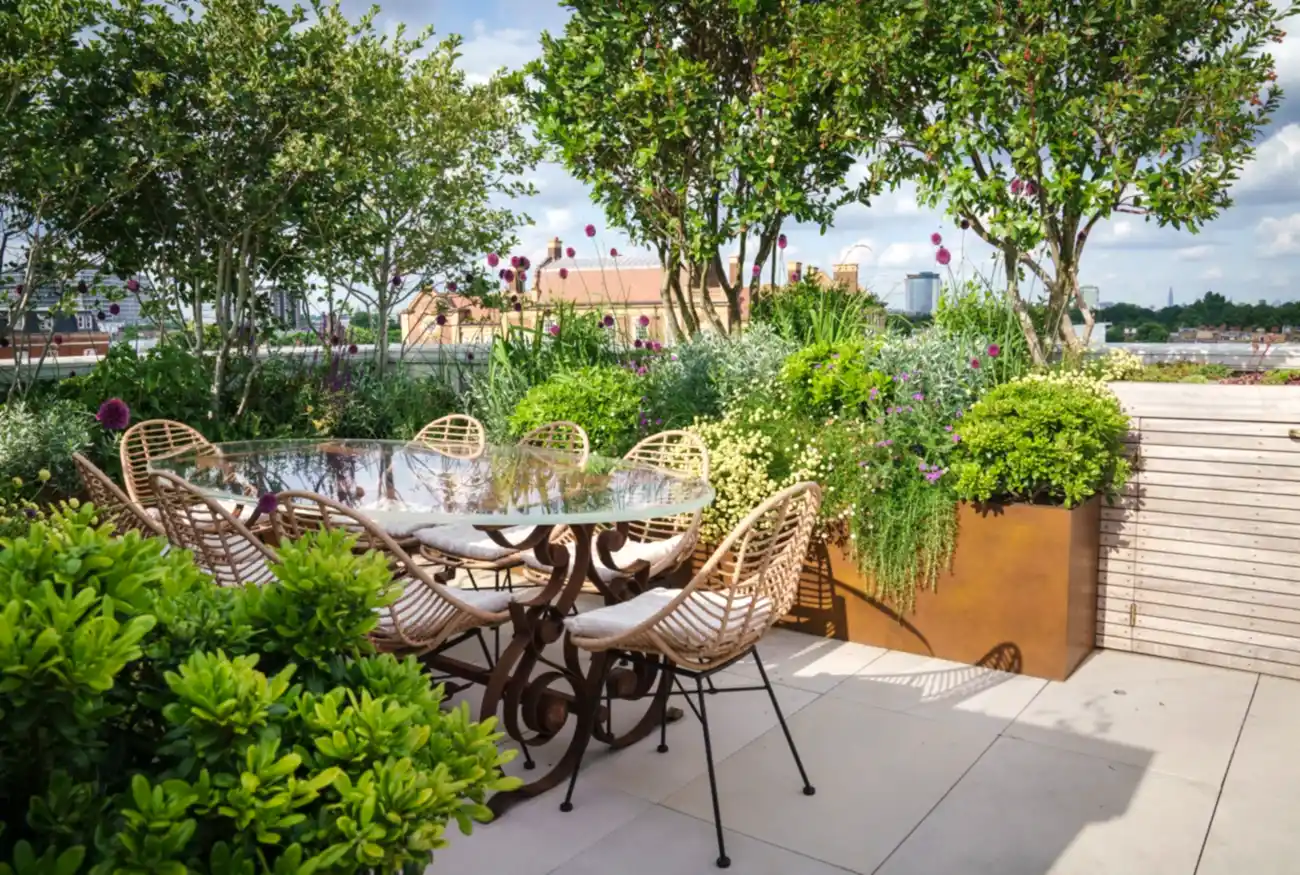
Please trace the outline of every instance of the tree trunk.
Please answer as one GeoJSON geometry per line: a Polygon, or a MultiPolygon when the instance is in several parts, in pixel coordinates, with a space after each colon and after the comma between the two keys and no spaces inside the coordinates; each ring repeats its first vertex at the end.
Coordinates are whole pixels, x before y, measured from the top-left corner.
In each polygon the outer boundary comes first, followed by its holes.
{"type": "Polygon", "coordinates": [[[1019,253],[1014,247],[1008,247],[1003,250],[1007,275],[1007,299],[1017,316],[1027,343],[1031,359],[1035,365],[1040,366],[1047,364],[1042,345],[1032,319],[1019,292],[1019,253]]]}
{"type": "Polygon", "coordinates": [[[672,281],[674,261],[671,251],[666,252],[662,247],[659,252],[659,258],[661,265],[661,276],[660,299],[664,315],[664,342],[668,345],[675,345],[682,336],[681,328],[678,324],[673,297],[672,281]]]}

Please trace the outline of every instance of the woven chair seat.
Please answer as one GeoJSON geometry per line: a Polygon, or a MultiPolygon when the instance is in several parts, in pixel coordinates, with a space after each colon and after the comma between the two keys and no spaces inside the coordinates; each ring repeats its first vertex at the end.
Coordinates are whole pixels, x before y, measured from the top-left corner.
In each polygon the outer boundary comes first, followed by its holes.
{"type": "MultiPolygon", "coordinates": [[[[510,548],[503,547],[492,540],[488,534],[469,525],[447,525],[417,530],[413,535],[419,543],[449,556],[472,559],[485,562],[495,562],[515,556],[520,551],[510,548]]],[[[530,525],[506,528],[499,533],[508,540],[518,542],[534,530],[530,525]]]]}
{"type": "MultiPolygon", "coordinates": [[[[666,625],[661,632],[673,645],[684,648],[695,648],[707,642],[715,642],[722,629],[743,630],[747,627],[739,621],[746,618],[750,624],[765,625],[771,616],[772,600],[760,595],[751,614],[750,607],[753,597],[735,596],[729,604],[726,594],[697,589],[686,597],[681,608],[693,608],[691,622],[666,625]]],[[[657,587],[627,601],[579,614],[566,620],[565,624],[571,634],[579,638],[597,639],[621,636],[654,617],[680,594],[679,590],[657,587]]]]}
{"type": "MultiPolygon", "coordinates": [[[[610,554],[618,569],[607,567],[595,554],[595,546],[593,542],[591,567],[602,581],[609,582],[628,575],[620,569],[628,569],[634,562],[645,561],[649,566],[649,576],[654,577],[679,563],[681,549],[685,541],[685,535],[678,535],[661,541],[627,541],[622,548],[610,554]]],[[[547,575],[551,570],[551,566],[544,565],[532,553],[523,556],[523,563],[530,569],[547,575]]]]}

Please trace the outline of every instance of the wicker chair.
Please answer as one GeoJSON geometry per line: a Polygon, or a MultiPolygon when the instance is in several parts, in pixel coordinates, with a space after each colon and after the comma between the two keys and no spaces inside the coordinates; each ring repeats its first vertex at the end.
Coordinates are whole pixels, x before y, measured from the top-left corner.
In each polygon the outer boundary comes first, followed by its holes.
{"type": "MultiPolygon", "coordinates": [[[[683,590],[652,589],[630,600],[570,617],[565,622],[570,643],[592,654],[591,679],[576,732],[589,736],[598,712],[600,697],[604,674],[617,659],[659,658],[702,723],[719,853],[717,864],[721,869],[731,865],[725,851],[706,703],[706,680],[711,693],[766,689],[801,776],[805,796],[814,794],[772,686],[754,645],[793,606],[797,593],[798,581],[821,499],[820,487],[813,483],[799,483],[767,499],[737,526],[683,590]],[[722,688],[712,687],[712,676],[752,654],[758,665],[763,686],[722,688]],[[694,696],[681,687],[681,678],[694,679],[694,696]]],[[[575,768],[561,810],[570,812],[578,772],[575,768]]],[[[666,752],[666,720],[661,722],[659,752],[666,752]]]]}
{"type": "MultiPolygon", "coordinates": [[[[413,535],[420,543],[420,554],[431,563],[466,571],[475,590],[479,587],[473,573],[477,571],[492,572],[495,588],[501,588],[501,576],[504,571],[507,587],[511,586],[510,572],[523,564],[524,554],[498,544],[486,533],[468,525],[446,525],[417,530],[413,535]]],[[[543,449],[571,456],[577,465],[585,464],[589,457],[589,441],[586,432],[578,425],[568,422],[553,422],[529,432],[520,439],[519,446],[543,449]]],[[[533,530],[531,526],[517,526],[500,532],[509,541],[518,542],[533,530]]],[[[552,541],[563,537],[563,531],[558,529],[552,533],[552,541]]]]}
{"type": "Polygon", "coordinates": [[[343,529],[360,537],[358,547],[373,548],[387,556],[395,578],[405,586],[399,600],[381,610],[379,625],[370,635],[378,650],[423,655],[470,636],[477,637],[489,662],[493,660],[481,635],[482,629],[498,627],[509,618],[509,605],[517,596],[509,590],[461,590],[439,584],[426,567],[416,563],[393,537],[362,515],[324,496],[308,492],[288,491],[279,493],[271,524],[277,539],[297,539],[310,531],[343,529]]]}
{"type": "MultiPolygon", "coordinates": [[[[643,573],[650,580],[675,570],[693,553],[697,542],[702,514],[701,510],[669,517],[629,523],[626,544],[611,555],[619,569],[610,568],[599,562],[592,563],[593,571],[607,582],[643,573]]],[[[709,472],[709,456],[707,448],[698,436],[689,432],[673,430],[648,436],[624,455],[625,460],[673,474],[707,479],[709,472]]],[[[544,585],[553,569],[540,563],[534,555],[524,556],[525,576],[531,581],[544,585]]]]}
{"type": "Polygon", "coordinates": [[[81,454],[73,453],[72,458],[79,472],[89,499],[97,510],[101,523],[111,523],[116,534],[120,536],[134,530],[145,537],[154,536],[165,537],[165,531],[161,523],[151,516],[116,485],[109,476],[81,454]]]}
{"type": "Polygon", "coordinates": [[[461,414],[453,414],[435,420],[427,424],[415,437],[411,443],[425,446],[455,458],[476,458],[482,454],[486,446],[486,435],[482,424],[475,418],[461,414]]]}
{"type": "Polygon", "coordinates": [[[120,445],[120,459],[127,493],[140,507],[151,508],[158,504],[156,497],[151,490],[149,464],[154,459],[197,447],[207,449],[213,446],[200,432],[185,424],[169,420],[154,419],[143,421],[129,428],[123,435],[120,445]]]}
{"type": "Polygon", "coordinates": [[[244,523],[220,503],[205,496],[184,480],[169,473],[156,471],[150,473],[149,488],[156,501],[163,527],[170,542],[175,546],[192,552],[198,565],[210,574],[216,583],[223,586],[239,586],[247,583],[266,584],[275,579],[269,566],[278,558],[244,523]]]}

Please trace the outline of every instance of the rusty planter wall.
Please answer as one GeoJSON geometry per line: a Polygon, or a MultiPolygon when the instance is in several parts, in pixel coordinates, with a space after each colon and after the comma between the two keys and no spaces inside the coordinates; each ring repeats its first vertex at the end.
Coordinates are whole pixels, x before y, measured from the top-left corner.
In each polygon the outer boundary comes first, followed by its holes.
{"type": "Polygon", "coordinates": [[[870,597],[870,587],[846,552],[833,545],[813,545],[803,572],[798,603],[784,626],[809,633],[1056,680],[1065,680],[1093,649],[1096,633],[1100,498],[1073,509],[1020,505],[980,508],[965,504],[959,506],[959,533],[951,569],[940,576],[935,590],[918,590],[914,609],[901,617],[892,609],[870,597]]]}

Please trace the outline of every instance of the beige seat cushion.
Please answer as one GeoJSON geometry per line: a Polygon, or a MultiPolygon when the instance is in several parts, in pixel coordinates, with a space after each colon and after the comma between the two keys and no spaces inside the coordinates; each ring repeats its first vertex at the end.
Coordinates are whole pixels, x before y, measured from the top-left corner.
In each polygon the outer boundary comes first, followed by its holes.
{"type": "MultiPolygon", "coordinates": [[[[414,532],[414,537],[421,543],[449,556],[488,562],[500,561],[515,555],[519,551],[497,545],[487,533],[466,525],[451,525],[421,529],[414,532]]],[[[529,535],[533,529],[527,525],[503,529],[500,534],[510,541],[518,542],[529,535]]]]}
{"type": "MultiPolygon", "coordinates": [[[[744,622],[753,596],[738,596],[728,609],[726,594],[697,590],[673,613],[687,618],[684,624],[674,623],[658,630],[677,643],[688,646],[697,646],[711,640],[720,630],[725,618],[728,638],[733,636],[744,622]]],[[[654,616],[680,594],[680,589],[655,588],[622,603],[578,614],[565,620],[568,631],[575,637],[596,639],[614,637],[624,634],[654,616]]],[[[771,600],[765,597],[760,597],[749,620],[748,629],[767,626],[771,613],[771,600]]]]}
{"type": "MultiPolygon", "coordinates": [[[[635,562],[643,560],[649,564],[652,575],[661,570],[661,566],[676,556],[682,544],[684,535],[678,535],[665,540],[640,542],[627,541],[621,549],[613,552],[611,556],[618,568],[614,569],[606,566],[595,552],[594,544],[591,565],[602,581],[608,582],[620,577],[627,576],[627,572],[618,569],[626,569],[635,562]]],[[[535,570],[548,573],[552,569],[538,561],[535,555],[530,553],[522,558],[525,565],[535,570]]]]}

